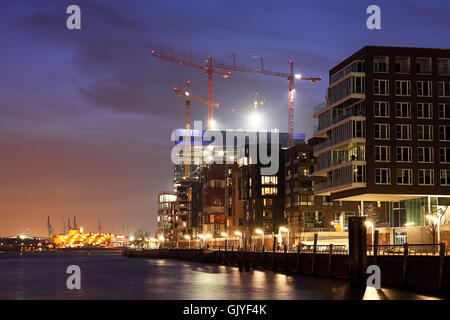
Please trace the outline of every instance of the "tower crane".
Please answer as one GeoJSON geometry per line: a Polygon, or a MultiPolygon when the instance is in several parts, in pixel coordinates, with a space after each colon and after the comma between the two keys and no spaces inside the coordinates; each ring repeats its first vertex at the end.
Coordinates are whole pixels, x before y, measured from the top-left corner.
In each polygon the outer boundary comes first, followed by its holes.
{"type": "Polygon", "coordinates": [[[294,64],[293,60],[289,60],[290,66],[290,72],[288,73],[271,71],[264,69],[263,59],[264,58],[260,57],[260,69],[253,69],[241,66],[236,64],[236,56],[233,52],[233,65],[217,64],[212,65],[212,68],[227,70],[244,72],[257,74],[260,75],[264,75],[280,77],[287,79],[289,83],[288,100],[288,107],[289,111],[288,120],[288,146],[293,146],[293,129],[294,123],[293,119],[294,109],[294,92],[295,94],[294,81],[297,79],[310,81],[312,83],[317,82],[321,80],[321,76],[317,77],[312,77],[306,78],[299,74],[294,74],[294,64]]]}
{"type": "Polygon", "coordinates": [[[253,107],[255,111],[256,112],[258,108],[258,105],[262,105],[264,104],[266,100],[265,98],[258,101],[257,98],[257,92],[255,92],[254,102],[253,103],[236,109],[232,109],[232,112],[237,112],[245,110],[250,108],[253,107]]]}
{"type": "MultiPolygon", "coordinates": [[[[186,133],[184,138],[185,144],[184,152],[185,162],[184,167],[185,173],[185,177],[188,178],[190,177],[190,161],[189,157],[191,156],[191,152],[190,148],[191,146],[190,137],[188,132],[190,129],[190,111],[191,99],[198,101],[209,106],[209,101],[191,94],[190,87],[190,80],[187,81],[186,91],[183,91],[174,86],[174,91],[177,95],[186,97],[185,103],[186,111],[186,120],[185,125],[186,133]],[[189,139],[187,139],[188,137],[189,135],[189,139]]],[[[219,104],[214,102],[213,107],[218,108],[219,104]]]]}
{"type": "Polygon", "coordinates": [[[170,47],[170,57],[161,52],[157,52],[154,50],[151,51],[151,55],[167,61],[173,62],[205,71],[207,73],[208,77],[208,130],[212,130],[213,124],[214,95],[214,74],[218,74],[227,79],[231,74],[231,72],[224,73],[216,70],[213,64],[213,59],[210,55],[206,61],[206,65],[202,65],[194,63],[192,59],[192,53],[190,50],[190,60],[188,61],[178,58],[174,57],[173,47],[170,47]]]}

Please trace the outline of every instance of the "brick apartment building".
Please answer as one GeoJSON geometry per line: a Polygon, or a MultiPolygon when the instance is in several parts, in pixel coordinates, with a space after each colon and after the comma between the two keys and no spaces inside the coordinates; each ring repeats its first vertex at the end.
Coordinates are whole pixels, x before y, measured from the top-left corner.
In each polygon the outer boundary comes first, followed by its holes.
{"type": "Polygon", "coordinates": [[[441,49],[366,46],[330,70],[330,78],[326,104],[314,113],[314,117],[318,119],[318,127],[313,137],[326,139],[314,147],[314,155],[319,158],[314,175],[326,178],[324,182],[316,184],[314,192],[315,196],[329,196],[331,200],[352,201],[381,201],[389,201],[390,224],[398,230],[391,238],[392,242],[424,241],[423,236],[416,240],[412,230],[408,231],[402,229],[406,224],[418,226],[427,225],[425,214],[435,214],[438,209],[447,205],[450,192],[450,49],[441,49]]]}

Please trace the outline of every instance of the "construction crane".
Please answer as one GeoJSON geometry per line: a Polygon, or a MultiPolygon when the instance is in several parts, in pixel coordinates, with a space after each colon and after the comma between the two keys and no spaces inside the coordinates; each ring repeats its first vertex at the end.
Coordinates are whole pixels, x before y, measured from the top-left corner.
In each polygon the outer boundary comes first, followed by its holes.
{"type": "MultiPolygon", "coordinates": [[[[190,161],[188,161],[191,154],[190,145],[191,145],[190,140],[190,136],[188,134],[188,130],[190,130],[190,109],[191,99],[198,101],[209,106],[209,101],[191,94],[190,86],[190,82],[188,79],[187,84],[185,92],[181,90],[174,86],[174,90],[177,95],[186,97],[185,103],[186,111],[186,120],[185,125],[186,133],[184,138],[185,144],[184,154],[185,158],[184,171],[185,169],[185,177],[188,178],[190,177],[190,161]]],[[[212,105],[217,108],[220,106],[217,102],[212,105]]]]}
{"type": "Polygon", "coordinates": [[[213,59],[210,55],[206,61],[206,65],[202,65],[194,63],[192,59],[192,53],[190,50],[190,60],[188,61],[178,58],[174,56],[173,48],[171,45],[170,50],[170,57],[161,52],[157,52],[154,50],[151,51],[151,55],[159,58],[164,60],[173,62],[198,69],[205,71],[207,73],[208,77],[208,130],[212,130],[214,121],[213,115],[214,103],[214,74],[218,74],[225,78],[227,78],[231,75],[231,71],[226,73],[215,70],[213,63],[213,59]]]}
{"type": "Polygon", "coordinates": [[[239,112],[248,109],[252,107],[254,108],[255,112],[257,112],[258,106],[258,105],[262,105],[264,104],[266,100],[265,98],[258,101],[257,98],[257,92],[255,92],[254,102],[253,103],[246,106],[241,107],[236,109],[232,109],[232,112],[239,112]]]}
{"type": "Polygon", "coordinates": [[[290,66],[290,73],[277,72],[269,71],[264,69],[263,57],[260,57],[260,69],[251,69],[246,67],[240,66],[236,64],[236,56],[233,52],[233,65],[217,64],[212,65],[212,68],[244,72],[264,75],[280,77],[287,79],[289,81],[288,102],[289,115],[288,116],[288,147],[293,145],[293,129],[294,123],[293,119],[294,109],[294,95],[295,91],[294,84],[294,80],[307,80],[312,83],[320,81],[322,77],[314,77],[306,78],[302,77],[302,75],[294,73],[294,64],[293,60],[289,60],[290,66]]]}

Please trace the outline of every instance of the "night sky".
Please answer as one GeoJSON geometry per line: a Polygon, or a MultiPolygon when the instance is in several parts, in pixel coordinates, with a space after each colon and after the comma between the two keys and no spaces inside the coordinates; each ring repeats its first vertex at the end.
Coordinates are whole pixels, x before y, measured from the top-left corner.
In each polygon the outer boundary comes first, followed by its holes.
{"type": "MultiPolygon", "coordinates": [[[[226,0],[193,1],[31,0],[26,1],[2,0],[0,27],[0,236],[24,234],[45,235],[48,214],[56,231],[61,233],[64,219],[76,215],[78,224],[84,226],[87,231],[96,231],[99,217],[105,232],[123,232],[128,224],[130,233],[140,227],[155,232],[158,191],[170,189],[173,171],[170,157],[172,129],[184,127],[184,100],[171,92],[174,85],[183,88],[187,79],[191,80],[194,94],[207,98],[207,77],[204,72],[157,59],[149,55],[151,49],[168,51],[169,45],[173,45],[177,55],[187,57],[188,50],[192,49],[195,62],[201,63],[210,54],[218,61],[231,64],[231,53],[238,53],[238,63],[254,68],[258,66],[256,57],[263,56],[266,70],[289,72],[288,59],[294,59],[296,72],[306,76],[323,76],[323,82],[312,84],[305,81],[296,81],[295,130],[311,138],[313,130],[313,107],[324,100],[330,68],[365,45],[380,45],[449,48],[450,21],[450,3],[446,1],[271,1],[226,0]],[[69,32],[66,27],[66,8],[72,4],[80,5],[82,12],[82,30],[69,32]],[[382,30],[366,29],[366,7],[374,3],[381,7],[382,30]]],[[[267,127],[287,130],[287,81],[281,78],[235,73],[228,79],[215,78],[215,99],[221,106],[214,114],[221,129],[246,126],[248,113],[233,114],[230,109],[251,103],[255,91],[268,100],[261,110],[267,127]]],[[[206,120],[207,106],[193,102],[191,120],[206,120]]]]}

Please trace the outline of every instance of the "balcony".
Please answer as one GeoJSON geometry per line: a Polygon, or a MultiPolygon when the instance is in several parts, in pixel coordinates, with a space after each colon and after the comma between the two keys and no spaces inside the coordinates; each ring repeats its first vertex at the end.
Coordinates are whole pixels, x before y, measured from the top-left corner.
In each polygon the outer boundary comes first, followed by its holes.
{"type": "Polygon", "coordinates": [[[325,182],[316,184],[314,194],[317,195],[329,195],[333,193],[355,188],[361,188],[366,187],[366,166],[362,163],[356,163],[350,162],[349,165],[333,170],[331,175],[325,182]]]}
{"type": "MultiPolygon", "coordinates": [[[[316,175],[326,174],[327,171],[334,170],[344,166],[350,163],[357,165],[361,164],[365,166],[366,156],[364,146],[356,147],[357,152],[351,152],[347,150],[338,151],[339,156],[333,157],[332,152],[328,150],[328,154],[323,159],[319,156],[318,164],[314,166],[314,171],[316,175]]],[[[333,154],[336,155],[335,151],[333,151],[333,154]]]]}
{"type": "Polygon", "coordinates": [[[365,117],[361,116],[362,117],[351,117],[336,125],[331,128],[329,135],[327,140],[319,144],[314,146],[314,155],[317,156],[321,153],[332,149],[341,148],[351,143],[365,143],[365,117]]]}
{"type": "Polygon", "coordinates": [[[361,118],[359,117],[364,117],[364,120],[366,115],[365,110],[360,110],[356,112],[349,111],[345,113],[338,114],[337,116],[331,117],[319,125],[314,127],[314,136],[322,136],[322,130],[324,134],[327,130],[333,129],[334,125],[339,125],[339,121],[340,122],[351,117],[358,117],[359,120],[361,118]]]}

